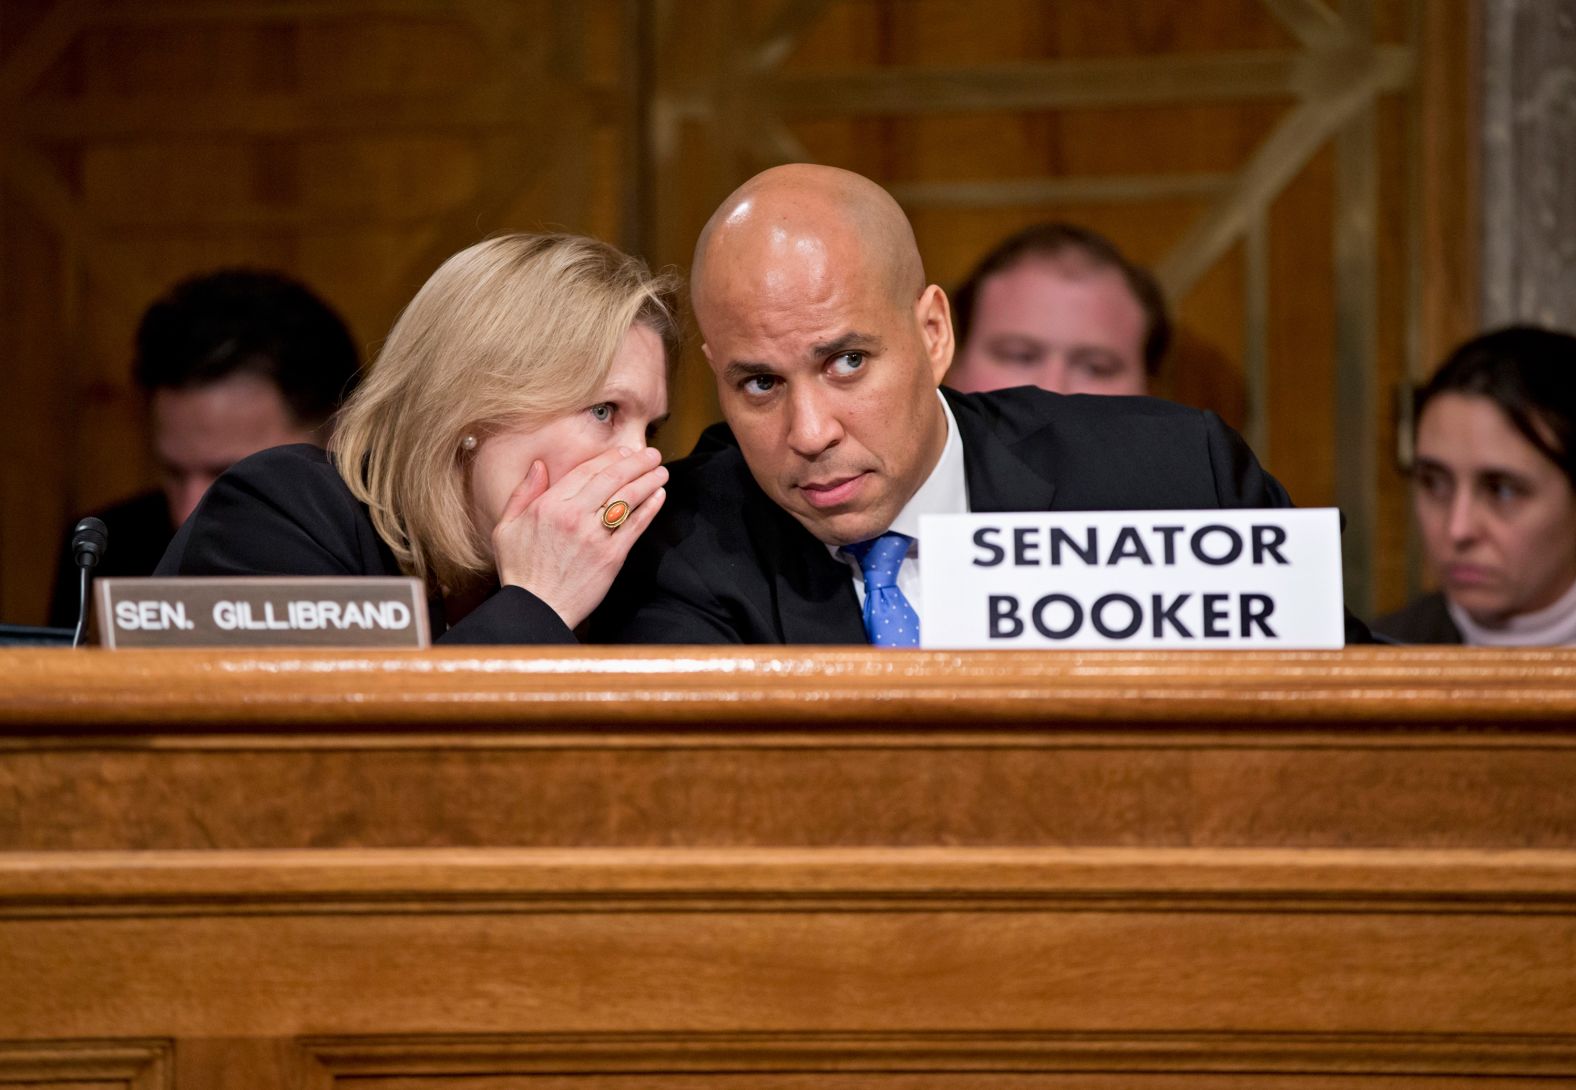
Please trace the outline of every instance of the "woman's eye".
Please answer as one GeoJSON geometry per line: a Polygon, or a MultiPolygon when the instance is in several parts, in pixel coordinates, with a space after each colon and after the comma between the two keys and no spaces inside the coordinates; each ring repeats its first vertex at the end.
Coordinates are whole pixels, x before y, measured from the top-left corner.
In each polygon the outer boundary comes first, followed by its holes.
{"type": "Polygon", "coordinates": [[[612,420],[614,413],[614,406],[610,403],[604,402],[591,406],[589,410],[594,419],[601,423],[607,423],[612,420]]]}
{"type": "Polygon", "coordinates": [[[1414,473],[1414,481],[1417,488],[1421,493],[1431,498],[1442,498],[1450,491],[1450,482],[1446,475],[1433,470],[1419,468],[1414,473]]]}
{"type": "Polygon", "coordinates": [[[834,372],[845,375],[856,372],[865,364],[865,357],[863,353],[857,352],[846,352],[833,357],[831,363],[834,372]]]}
{"type": "Polygon", "coordinates": [[[1520,499],[1526,495],[1528,491],[1521,483],[1514,480],[1499,478],[1491,478],[1486,484],[1487,491],[1494,501],[1501,504],[1513,502],[1520,499]]]}

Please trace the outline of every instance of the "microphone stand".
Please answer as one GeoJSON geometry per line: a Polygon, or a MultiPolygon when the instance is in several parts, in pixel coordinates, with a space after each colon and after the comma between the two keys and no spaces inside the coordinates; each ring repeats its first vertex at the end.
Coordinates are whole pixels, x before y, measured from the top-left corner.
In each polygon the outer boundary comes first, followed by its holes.
{"type": "Polygon", "coordinates": [[[73,649],[81,645],[88,613],[88,591],[92,570],[99,564],[107,547],[107,528],[100,518],[86,517],[78,522],[73,532],[72,553],[80,572],[79,615],[72,642],[73,649]]]}

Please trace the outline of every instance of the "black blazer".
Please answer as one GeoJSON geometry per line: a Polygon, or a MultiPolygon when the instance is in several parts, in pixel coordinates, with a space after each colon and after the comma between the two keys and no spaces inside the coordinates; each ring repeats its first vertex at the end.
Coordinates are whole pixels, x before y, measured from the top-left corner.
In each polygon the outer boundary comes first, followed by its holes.
{"type": "MultiPolygon", "coordinates": [[[[161,576],[192,575],[398,576],[403,574],[393,554],[377,532],[365,506],[356,499],[322,449],[308,445],[290,445],[256,453],[233,466],[212,485],[195,511],[174,537],[154,573],[161,576]]],[[[446,625],[440,596],[428,601],[434,640],[463,644],[517,644],[576,643],[574,635],[552,608],[524,588],[504,586],[451,628],[446,625]]]]}
{"type": "MultiPolygon", "coordinates": [[[[672,465],[665,506],[630,557],[592,623],[592,638],[613,642],[863,644],[868,643],[849,569],[757,487],[732,436],[720,425],[707,431],[691,456],[672,465]]],[[[1242,439],[1213,414],[1150,398],[1057,395],[1029,387],[986,394],[943,392],[955,416],[964,449],[970,508],[977,512],[1053,510],[1268,508],[1291,506],[1285,490],[1260,466],[1242,439]]],[[[1348,641],[1364,641],[1367,630],[1349,617],[1348,641]]]]}
{"type": "Polygon", "coordinates": [[[1462,634],[1448,611],[1443,593],[1434,592],[1415,599],[1402,608],[1373,622],[1372,629],[1381,638],[1401,644],[1461,645],[1464,641],[1462,634]]]}

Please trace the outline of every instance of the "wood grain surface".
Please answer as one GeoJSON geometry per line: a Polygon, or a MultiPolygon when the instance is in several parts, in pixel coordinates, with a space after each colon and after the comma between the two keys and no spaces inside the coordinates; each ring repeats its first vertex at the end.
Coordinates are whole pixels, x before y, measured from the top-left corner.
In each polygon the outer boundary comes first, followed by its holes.
{"type": "Polygon", "coordinates": [[[934,654],[798,648],[549,651],[507,648],[408,654],[18,651],[0,656],[0,1083],[8,1087],[262,1090],[711,1090],[989,1087],[995,1090],[1411,1090],[1555,1087],[1576,1081],[1576,653],[1363,649],[1317,654],[934,654]]]}
{"type": "Polygon", "coordinates": [[[405,653],[126,651],[13,650],[0,657],[0,724],[20,733],[51,729],[170,727],[357,729],[420,726],[691,725],[861,723],[882,727],[1005,724],[1329,725],[1558,725],[1576,722],[1576,651],[1354,648],[1336,652],[925,652],[838,648],[674,648],[460,649],[405,653]]]}

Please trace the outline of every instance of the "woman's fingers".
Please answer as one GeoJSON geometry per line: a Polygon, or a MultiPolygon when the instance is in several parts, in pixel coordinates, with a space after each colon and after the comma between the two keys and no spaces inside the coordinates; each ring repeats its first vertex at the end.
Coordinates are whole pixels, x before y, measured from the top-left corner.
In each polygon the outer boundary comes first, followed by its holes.
{"type": "Polygon", "coordinates": [[[615,557],[620,567],[635,542],[651,524],[665,501],[666,495],[665,489],[659,486],[644,499],[634,510],[626,522],[620,526],[615,534],[615,557]]]}
{"type": "MultiPolygon", "coordinates": [[[[617,451],[605,452],[577,466],[548,488],[544,465],[538,480],[529,475],[511,497],[500,517],[500,524],[511,522],[525,512],[533,502],[542,501],[542,516],[562,525],[572,525],[585,516],[598,516],[603,508],[614,500],[624,500],[632,509],[638,507],[654,490],[666,482],[668,470],[660,464],[660,454],[652,447],[625,455],[617,451]]],[[[531,474],[536,473],[539,462],[533,464],[531,474]]]]}
{"type": "Polygon", "coordinates": [[[632,452],[629,448],[617,448],[606,451],[577,465],[566,473],[554,485],[555,492],[566,500],[578,497],[588,500],[595,500],[593,507],[598,507],[609,498],[608,489],[635,477],[660,463],[660,453],[654,448],[647,447],[632,452]]]}
{"type": "Polygon", "coordinates": [[[548,485],[546,468],[543,462],[537,460],[532,463],[525,477],[511,494],[500,516],[499,522],[508,522],[517,518],[546,491],[548,485]]]}
{"type": "Polygon", "coordinates": [[[665,484],[668,478],[668,471],[665,466],[658,465],[625,484],[609,485],[612,490],[604,504],[616,500],[624,500],[632,510],[638,510],[654,492],[665,484]]]}
{"type": "Polygon", "coordinates": [[[546,467],[536,462],[510,498],[492,534],[495,562],[501,583],[526,587],[557,611],[572,628],[600,602],[634,542],[651,523],[663,502],[668,471],[653,448],[607,451],[575,467],[548,487],[546,467]],[[623,500],[631,509],[622,525],[609,529],[601,520],[602,509],[612,500],[623,500]]]}

